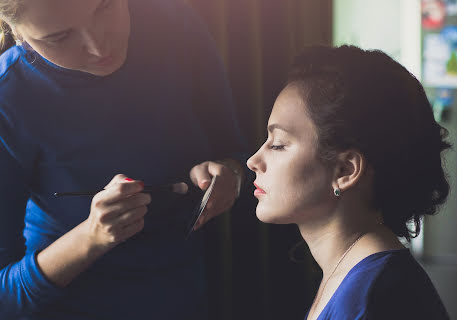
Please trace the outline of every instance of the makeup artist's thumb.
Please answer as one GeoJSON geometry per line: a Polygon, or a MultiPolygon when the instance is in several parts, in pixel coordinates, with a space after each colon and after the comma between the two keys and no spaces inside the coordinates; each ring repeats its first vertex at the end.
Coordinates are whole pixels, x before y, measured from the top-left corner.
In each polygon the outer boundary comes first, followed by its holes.
{"type": "Polygon", "coordinates": [[[208,167],[204,165],[200,165],[193,168],[191,172],[190,177],[193,183],[199,187],[200,189],[205,190],[208,188],[211,182],[211,176],[208,171],[208,167]]]}
{"type": "Polygon", "coordinates": [[[200,189],[205,190],[208,188],[211,182],[211,179],[210,178],[206,179],[206,178],[203,180],[199,181],[198,187],[199,185],[200,189]]]}
{"type": "Polygon", "coordinates": [[[206,190],[209,186],[211,182],[211,177],[208,172],[207,174],[202,174],[198,179],[198,187],[203,190],[206,190]]]}

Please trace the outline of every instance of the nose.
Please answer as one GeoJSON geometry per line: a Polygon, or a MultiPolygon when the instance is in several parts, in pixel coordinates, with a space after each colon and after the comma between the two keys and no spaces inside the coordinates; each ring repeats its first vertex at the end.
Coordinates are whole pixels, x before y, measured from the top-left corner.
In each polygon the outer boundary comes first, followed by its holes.
{"type": "Polygon", "coordinates": [[[258,151],[247,160],[247,165],[250,170],[256,172],[264,172],[266,168],[265,162],[262,159],[261,153],[261,149],[258,150],[258,151]]]}
{"type": "Polygon", "coordinates": [[[99,57],[104,57],[108,55],[108,48],[103,32],[98,32],[94,29],[86,30],[82,33],[83,41],[85,48],[89,54],[99,57]]]}

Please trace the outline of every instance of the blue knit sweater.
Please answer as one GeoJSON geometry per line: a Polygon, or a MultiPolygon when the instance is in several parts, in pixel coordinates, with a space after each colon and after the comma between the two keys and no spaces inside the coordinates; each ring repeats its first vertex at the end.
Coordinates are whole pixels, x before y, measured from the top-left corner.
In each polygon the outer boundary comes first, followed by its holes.
{"type": "Polygon", "coordinates": [[[407,249],[385,251],[373,254],[365,258],[350,270],[319,316],[317,320],[382,320],[386,319],[397,320],[409,319],[420,320],[449,320],[449,316],[437,292],[428,276],[423,269],[407,249]]]}

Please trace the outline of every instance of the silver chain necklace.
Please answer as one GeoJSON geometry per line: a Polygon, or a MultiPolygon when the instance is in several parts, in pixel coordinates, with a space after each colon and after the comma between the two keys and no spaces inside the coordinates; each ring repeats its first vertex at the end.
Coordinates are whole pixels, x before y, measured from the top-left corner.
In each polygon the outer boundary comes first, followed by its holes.
{"type": "MultiPolygon", "coordinates": [[[[330,275],[324,283],[324,284],[320,293],[318,297],[317,295],[313,301],[313,305],[317,306],[322,296],[326,286],[328,282],[333,275],[344,258],[355,245],[365,234],[366,233],[362,233],[351,245],[343,254],[340,258],[335,266],[332,271],[330,275]]],[[[311,319],[311,317],[315,312],[315,308],[314,310],[310,310],[310,313],[307,318],[307,319],[311,319]]]]}

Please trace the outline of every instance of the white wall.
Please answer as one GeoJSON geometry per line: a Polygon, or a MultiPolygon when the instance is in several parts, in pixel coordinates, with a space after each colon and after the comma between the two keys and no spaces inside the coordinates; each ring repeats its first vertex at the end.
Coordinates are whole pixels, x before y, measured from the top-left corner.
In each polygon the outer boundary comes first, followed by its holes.
{"type": "Polygon", "coordinates": [[[398,61],[417,77],[420,78],[421,68],[421,57],[420,52],[421,48],[420,19],[420,0],[334,0],[334,19],[333,36],[335,45],[352,44],[365,49],[381,49],[392,57],[398,61]]]}

